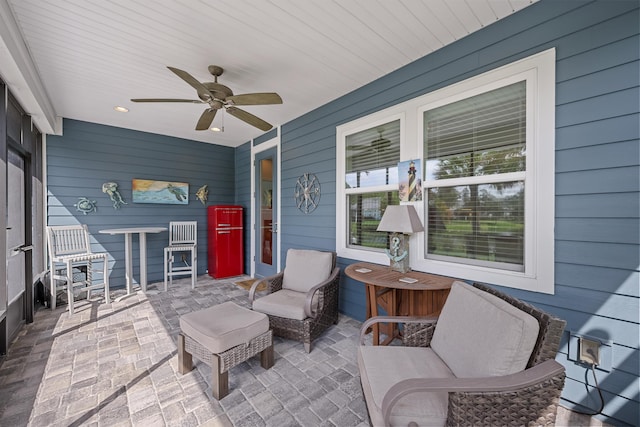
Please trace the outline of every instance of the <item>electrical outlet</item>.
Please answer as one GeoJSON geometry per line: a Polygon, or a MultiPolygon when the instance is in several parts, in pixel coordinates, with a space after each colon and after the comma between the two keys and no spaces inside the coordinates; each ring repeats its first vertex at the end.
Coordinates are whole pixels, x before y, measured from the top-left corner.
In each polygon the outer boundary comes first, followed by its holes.
{"type": "Polygon", "coordinates": [[[600,365],[600,342],[581,337],[579,339],[579,361],[595,365],[600,365]]]}

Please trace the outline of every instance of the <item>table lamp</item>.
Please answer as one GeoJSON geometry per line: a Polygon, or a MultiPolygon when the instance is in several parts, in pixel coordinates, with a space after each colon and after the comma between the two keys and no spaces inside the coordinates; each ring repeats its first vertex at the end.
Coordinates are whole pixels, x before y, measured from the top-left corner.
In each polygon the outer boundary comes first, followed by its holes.
{"type": "Polygon", "coordinates": [[[377,231],[392,232],[389,244],[389,248],[385,251],[390,260],[391,269],[403,273],[410,271],[409,242],[409,234],[425,230],[413,205],[388,205],[378,226],[377,231]]]}

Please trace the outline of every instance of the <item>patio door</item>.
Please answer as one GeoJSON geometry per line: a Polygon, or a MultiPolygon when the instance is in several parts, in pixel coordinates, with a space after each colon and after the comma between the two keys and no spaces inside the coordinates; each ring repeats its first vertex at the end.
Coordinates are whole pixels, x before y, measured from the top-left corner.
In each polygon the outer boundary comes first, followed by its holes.
{"type": "Polygon", "coordinates": [[[277,211],[278,201],[277,187],[277,148],[275,147],[255,154],[255,204],[255,237],[254,241],[255,249],[255,277],[266,277],[277,273],[278,261],[277,241],[278,237],[277,211]]]}
{"type": "Polygon", "coordinates": [[[7,268],[6,273],[7,323],[7,334],[9,343],[25,322],[27,305],[30,301],[31,296],[29,291],[31,275],[29,269],[31,265],[31,251],[32,247],[28,241],[30,223],[27,219],[27,208],[30,195],[28,186],[25,177],[26,159],[17,151],[10,148],[7,151],[7,188],[6,263],[7,268]]]}

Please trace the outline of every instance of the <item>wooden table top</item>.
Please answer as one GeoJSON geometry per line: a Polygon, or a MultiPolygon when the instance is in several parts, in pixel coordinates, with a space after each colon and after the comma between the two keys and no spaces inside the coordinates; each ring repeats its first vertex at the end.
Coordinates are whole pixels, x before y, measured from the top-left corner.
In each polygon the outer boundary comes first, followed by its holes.
{"type": "Polygon", "coordinates": [[[355,280],[372,285],[398,289],[421,290],[435,290],[450,289],[453,283],[456,279],[449,277],[437,275],[416,271],[410,271],[406,273],[401,273],[393,270],[388,266],[363,262],[348,265],[345,270],[346,275],[355,280]],[[406,283],[398,280],[402,278],[410,278],[418,280],[413,283],[406,283]]]}

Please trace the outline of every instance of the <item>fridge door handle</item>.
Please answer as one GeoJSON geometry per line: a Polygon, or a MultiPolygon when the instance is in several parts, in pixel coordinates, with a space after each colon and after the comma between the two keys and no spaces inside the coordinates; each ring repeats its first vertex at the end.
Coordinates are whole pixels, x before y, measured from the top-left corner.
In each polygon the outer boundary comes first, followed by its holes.
{"type": "Polygon", "coordinates": [[[226,230],[218,230],[218,234],[230,234],[231,232],[232,231],[226,230]]]}

